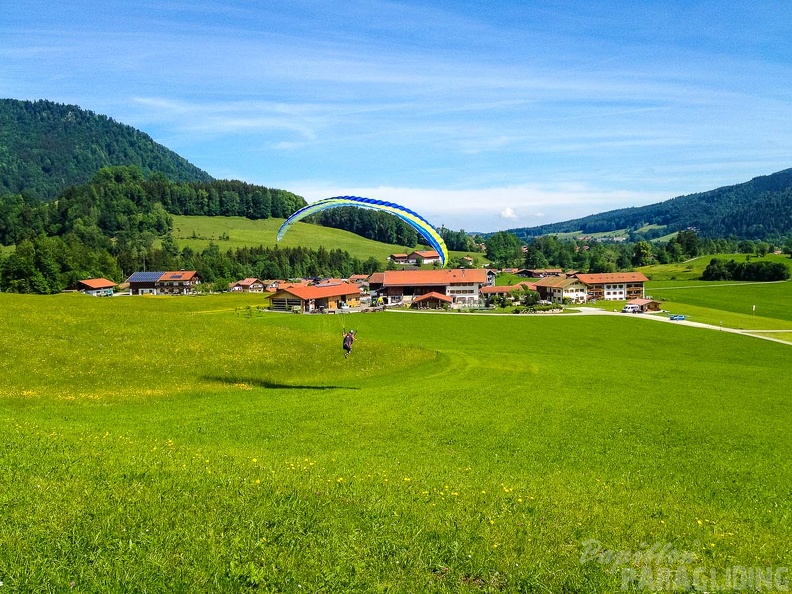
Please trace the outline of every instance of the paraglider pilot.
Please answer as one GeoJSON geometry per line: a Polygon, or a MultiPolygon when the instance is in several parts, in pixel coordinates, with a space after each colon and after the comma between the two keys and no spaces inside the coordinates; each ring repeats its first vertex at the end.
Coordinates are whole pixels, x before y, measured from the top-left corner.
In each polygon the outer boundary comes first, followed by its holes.
{"type": "Polygon", "coordinates": [[[350,331],[344,334],[343,342],[344,356],[346,359],[351,352],[352,348],[355,338],[354,330],[350,330],[350,331]]]}

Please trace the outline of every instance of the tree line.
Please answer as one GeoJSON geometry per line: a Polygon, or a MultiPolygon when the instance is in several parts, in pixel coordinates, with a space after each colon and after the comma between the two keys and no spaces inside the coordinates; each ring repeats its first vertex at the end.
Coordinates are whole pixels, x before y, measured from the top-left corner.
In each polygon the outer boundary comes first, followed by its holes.
{"type": "Polygon", "coordinates": [[[749,261],[737,263],[734,259],[728,261],[721,259],[713,258],[703,272],[702,279],[714,281],[724,280],[753,281],[761,282],[786,280],[790,278],[789,268],[784,263],[765,261],[749,261]]]}
{"type": "Polygon", "coordinates": [[[760,257],[782,248],[792,255],[792,234],[784,242],[777,244],[760,241],[700,237],[694,230],[682,230],[666,242],[604,242],[592,239],[586,240],[565,240],[553,235],[530,238],[524,241],[514,234],[506,231],[498,232],[486,239],[486,250],[488,258],[498,267],[524,267],[530,269],[553,268],[571,269],[592,273],[608,273],[656,263],[661,264],[679,262],[702,255],[724,253],[738,253],[753,254],[760,257]]]}
{"type": "Polygon", "coordinates": [[[142,270],[193,269],[210,285],[225,288],[228,282],[249,276],[265,278],[283,278],[309,276],[348,276],[357,272],[375,271],[379,263],[373,258],[363,261],[339,250],[295,248],[280,249],[260,248],[221,252],[215,244],[198,253],[186,248],[179,250],[172,236],[172,213],[262,217],[274,216],[285,217],[305,205],[305,200],[291,193],[238,182],[171,182],[158,173],[147,180],[139,168],[120,166],[103,168],[86,185],[69,187],[53,202],[42,202],[24,194],[0,196],[0,244],[17,246],[15,251],[4,257],[0,255],[0,290],[36,293],[56,293],[81,279],[103,277],[119,282],[132,272],[142,270]]]}

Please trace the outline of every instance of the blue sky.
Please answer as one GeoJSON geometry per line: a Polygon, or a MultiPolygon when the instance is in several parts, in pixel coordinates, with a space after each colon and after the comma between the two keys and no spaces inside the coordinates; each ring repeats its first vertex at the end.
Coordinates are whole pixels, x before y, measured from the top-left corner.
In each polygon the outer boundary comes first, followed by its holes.
{"type": "Polygon", "coordinates": [[[303,0],[281,2],[130,0],[88,1],[14,0],[0,12],[0,96],[72,103],[139,128],[214,176],[289,189],[312,201],[345,193],[392,200],[415,209],[437,226],[482,231],[531,226],[628,206],[636,206],[743,181],[792,166],[792,5],[787,2],[571,2],[365,1],[322,2],[303,0]]]}

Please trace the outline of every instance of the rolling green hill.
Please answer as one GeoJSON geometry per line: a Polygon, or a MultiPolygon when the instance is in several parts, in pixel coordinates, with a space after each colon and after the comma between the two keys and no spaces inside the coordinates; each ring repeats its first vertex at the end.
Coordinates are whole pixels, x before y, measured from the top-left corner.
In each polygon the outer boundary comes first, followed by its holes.
{"type": "MultiPolygon", "coordinates": [[[[341,249],[362,260],[373,257],[384,264],[387,257],[394,253],[414,251],[415,246],[402,246],[383,243],[367,239],[348,231],[299,222],[294,224],[281,242],[276,242],[276,232],[285,219],[272,218],[263,220],[252,220],[242,217],[210,217],[175,215],[173,219],[173,237],[179,247],[188,246],[194,250],[199,251],[207,247],[210,242],[217,244],[221,250],[234,249],[245,247],[269,246],[294,247],[341,249]]],[[[483,255],[457,251],[450,251],[449,256],[453,258],[469,255],[480,258],[476,265],[483,263],[483,255]]]]}
{"type": "Polygon", "coordinates": [[[708,237],[727,237],[731,235],[741,238],[754,239],[764,239],[784,236],[792,232],[792,168],[769,175],[758,177],[744,183],[678,197],[652,205],[614,210],[577,219],[535,227],[515,229],[511,231],[521,237],[528,237],[548,234],[569,233],[588,235],[624,230],[638,234],[647,239],[651,239],[687,228],[695,228],[700,235],[708,237]]]}
{"type": "Polygon", "coordinates": [[[60,104],[45,100],[33,101],[20,101],[12,99],[0,99],[0,194],[25,192],[40,199],[52,200],[66,187],[85,183],[101,168],[114,165],[134,165],[141,169],[146,177],[156,172],[164,174],[172,181],[211,181],[211,176],[172,151],[157,143],[148,135],[136,129],[74,105],[60,104]]]}

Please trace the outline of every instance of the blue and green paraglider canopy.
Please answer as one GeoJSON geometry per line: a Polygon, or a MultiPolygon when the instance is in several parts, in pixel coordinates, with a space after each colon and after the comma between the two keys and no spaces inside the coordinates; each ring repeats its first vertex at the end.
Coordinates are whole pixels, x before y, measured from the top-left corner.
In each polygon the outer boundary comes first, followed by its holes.
{"type": "Polygon", "coordinates": [[[376,210],[391,213],[407,223],[419,233],[439,255],[442,266],[445,266],[448,256],[447,248],[443,239],[436,229],[425,219],[410,209],[394,203],[369,198],[352,196],[340,196],[320,200],[308,205],[297,211],[284,221],[277,233],[277,241],[280,241],[286,232],[293,223],[311,215],[327,209],[348,206],[352,206],[376,210]]]}

